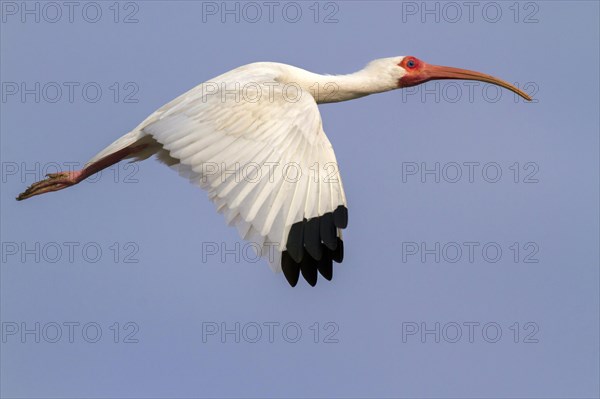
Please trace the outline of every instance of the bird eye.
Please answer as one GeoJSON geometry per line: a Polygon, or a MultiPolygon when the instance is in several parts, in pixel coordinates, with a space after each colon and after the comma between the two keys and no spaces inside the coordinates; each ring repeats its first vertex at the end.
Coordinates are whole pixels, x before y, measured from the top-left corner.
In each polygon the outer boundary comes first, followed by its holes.
{"type": "Polygon", "coordinates": [[[415,61],[412,59],[411,59],[407,62],[407,66],[410,68],[414,68],[415,66],[415,61]]]}

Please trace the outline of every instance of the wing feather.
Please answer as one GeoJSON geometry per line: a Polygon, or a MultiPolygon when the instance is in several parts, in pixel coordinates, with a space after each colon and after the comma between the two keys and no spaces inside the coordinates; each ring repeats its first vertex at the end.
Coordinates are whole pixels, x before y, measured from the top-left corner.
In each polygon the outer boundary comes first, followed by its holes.
{"type": "MultiPolygon", "coordinates": [[[[283,85],[280,83],[268,86],[269,93],[259,91],[252,94],[262,94],[261,100],[254,102],[240,101],[232,96],[225,96],[219,91],[212,96],[208,96],[201,85],[173,101],[173,107],[165,106],[150,117],[147,123],[140,126],[142,132],[153,137],[177,164],[180,174],[189,177],[192,182],[207,190],[218,211],[224,213],[227,223],[236,226],[241,237],[256,244],[258,254],[264,257],[269,255],[265,245],[267,241],[277,245],[278,255],[273,259],[269,256],[269,264],[276,272],[281,270],[281,252],[286,251],[288,235],[293,225],[310,219],[324,217],[323,222],[313,221],[310,230],[311,253],[321,253],[319,231],[325,232],[324,243],[333,248],[333,240],[342,235],[330,222],[331,215],[337,208],[347,206],[339,174],[336,169],[335,179],[326,179],[324,165],[338,165],[331,145],[324,132],[317,104],[309,92],[301,92],[300,99],[292,103],[283,97],[283,85]],[[242,171],[253,170],[254,176],[245,175],[242,171]]],[[[248,82],[248,78],[237,72],[217,78],[223,88],[228,84],[248,82]]],[[[253,82],[277,82],[278,75],[273,71],[254,77],[253,82]]],[[[332,255],[327,253],[325,259],[330,259],[332,255]]]]}

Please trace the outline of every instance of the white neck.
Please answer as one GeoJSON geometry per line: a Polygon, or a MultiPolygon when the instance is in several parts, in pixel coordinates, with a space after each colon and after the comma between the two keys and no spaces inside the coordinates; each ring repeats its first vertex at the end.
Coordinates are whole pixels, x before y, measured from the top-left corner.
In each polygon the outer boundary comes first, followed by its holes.
{"type": "Polygon", "coordinates": [[[315,99],[317,103],[330,103],[350,100],[371,94],[383,92],[398,88],[397,84],[398,80],[397,71],[391,68],[382,68],[381,65],[371,63],[365,68],[355,73],[344,75],[322,75],[314,73],[295,67],[286,68],[281,77],[281,80],[288,84],[298,85],[304,90],[310,93],[315,99]]]}

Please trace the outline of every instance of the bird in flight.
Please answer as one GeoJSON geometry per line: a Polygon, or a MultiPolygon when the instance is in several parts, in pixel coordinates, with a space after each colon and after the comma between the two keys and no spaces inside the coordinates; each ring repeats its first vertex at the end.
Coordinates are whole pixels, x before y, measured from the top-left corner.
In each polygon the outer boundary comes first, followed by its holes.
{"type": "Polygon", "coordinates": [[[530,101],[526,93],[503,80],[475,71],[427,64],[411,55],[373,60],[361,71],[345,75],[321,75],[282,63],[260,62],[241,66],[197,86],[158,109],[132,130],[112,143],[87,162],[82,170],[49,174],[46,179],[35,183],[16,198],[20,200],[70,187],[107,167],[125,159],[138,162],[155,154],[159,161],[176,169],[180,174],[207,191],[210,199],[225,217],[228,224],[236,226],[241,237],[251,243],[259,256],[265,257],[274,272],[282,271],[290,286],[296,286],[300,273],[310,285],[315,286],[319,274],[330,281],[333,273],[332,262],[341,263],[344,255],[342,231],[348,224],[347,202],[333,148],[323,130],[318,104],[346,101],[373,94],[418,85],[431,80],[448,79],[475,80],[501,86],[530,101]]]}

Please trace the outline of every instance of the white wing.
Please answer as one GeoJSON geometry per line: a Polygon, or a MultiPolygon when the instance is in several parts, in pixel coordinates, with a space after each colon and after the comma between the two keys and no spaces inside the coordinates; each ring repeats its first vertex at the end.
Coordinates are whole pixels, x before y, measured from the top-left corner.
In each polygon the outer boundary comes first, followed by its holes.
{"type": "Polygon", "coordinates": [[[251,242],[276,272],[282,270],[291,285],[296,285],[300,271],[311,286],[317,282],[317,270],[329,280],[332,275],[332,259],[340,263],[344,255],[340,229],[347,226],[346,200],[333,148],[322,128],[322,123],[317,104],[310,94],[293,85],[285,85],[277,81],[277,74],[269,70],[257,74],[255,69],[251,75],[243,66],[195,88],[158,110],[139,126],[136,139],[149,135],[161,145],[168,155],[159,153],[159,158],[177,168],[193,182],[208,191],[210,198],[225,216],[228,223],[236,225],[242,238],[251,242]]]}

